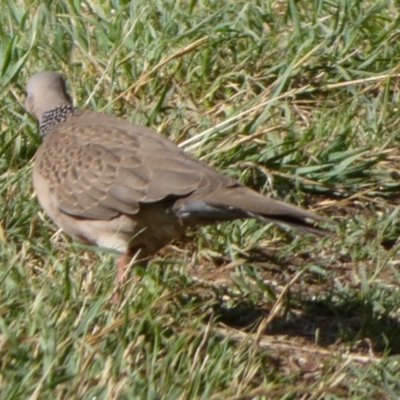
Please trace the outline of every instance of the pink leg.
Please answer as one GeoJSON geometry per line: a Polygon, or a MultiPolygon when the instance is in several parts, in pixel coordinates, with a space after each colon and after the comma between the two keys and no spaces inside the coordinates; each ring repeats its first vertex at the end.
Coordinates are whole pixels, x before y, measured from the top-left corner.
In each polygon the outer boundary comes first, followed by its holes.
{"type": "MultiPolygon", "coordinates": [[[[112,302],[117,303],[119,299],[119,289],[122,284],[126,281],[127,276],[127,270],[126,268],[131,262],[134,257],[139,254],[137,249],[133,250],[129,250],[125,253],[118,257],[117,262],[117,272],[115,280],[115,285],[114,292],[112,296],[112,302]]],[[[145,266],[147,265],[148,258],[134,261],[136,263],[145,266]]],[[[133,280],[136,281],[140,279],[139,277],[133,277],[133,280]]]]}
{"type": "Polygon", "coordinates": [[[130,262],[132,258],[129,254],[126,253],[118,257],[117,262],[117,272],[115,280],[115,284],[114,289],[111,300],[112,303],[118,303],[119,297],[119,289],[126,279],[126,267],[130,262]]]}
{"type": "Polygon", "coordinates": [[[117,286],[118,286],[123,283],[125,277],[126,267],[130,262],[132,258],[131,256],[127,254],[122,254],[124,255],[119,256],[117,260],[117,273],[115,281],[117,286]]]}

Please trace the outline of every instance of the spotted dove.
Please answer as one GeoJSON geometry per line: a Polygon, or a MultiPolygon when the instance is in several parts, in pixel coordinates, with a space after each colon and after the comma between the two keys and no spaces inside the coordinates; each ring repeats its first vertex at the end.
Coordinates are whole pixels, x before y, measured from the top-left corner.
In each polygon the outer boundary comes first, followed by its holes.
{"type": "Polygon", "coordinates": [[[327,221],[313,213],[266,197],[217,172],[213,169],[179,148],[165,137],[148,128],[130,123],[107,114],[75,108],[66,89],[65,81],[59,73],[45,71],[34,74],[29,80],[26,89],[27,95],[26,104],[28,111],[36,117],[40,132],[44,139],[36,154],[33,172],[33,184],[40,204],[53,221],[67,233],[87,243],[120,252],[118,279],[122,276],[124,267],[139,249],[140,258],[148,257],[180,235],[190,226],[205,225],[242,218],[254,218],[286,225],[312,234],[325,234],[324,230],[306,220],[327,221]]]}

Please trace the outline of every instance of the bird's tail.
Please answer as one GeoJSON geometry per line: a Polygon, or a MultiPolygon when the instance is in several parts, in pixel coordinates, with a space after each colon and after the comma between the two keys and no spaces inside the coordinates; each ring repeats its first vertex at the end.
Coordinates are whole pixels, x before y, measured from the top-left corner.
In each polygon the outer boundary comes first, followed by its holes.
{"type": "Polygon", "coordinates": [[[255,218],[289,226],[301,231],[323,236],[331,233],[330,231],[316,226],[310,221],[331,223],[331,221],[313,213],[291,205],[265,197],[254,191],[245,187],[239,186],[237,187],[221,188],[205,192],[197,192],[186,198],[182,199],[175,203],[174,210],[176,215],[189,224],[209,224],[241,218],[255,218]]]}

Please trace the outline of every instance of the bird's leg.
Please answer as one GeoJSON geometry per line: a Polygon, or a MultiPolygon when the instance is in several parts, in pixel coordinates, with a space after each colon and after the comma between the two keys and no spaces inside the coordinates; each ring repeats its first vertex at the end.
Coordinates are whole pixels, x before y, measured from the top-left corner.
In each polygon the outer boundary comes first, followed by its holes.
{"type": "MultiPolygon", "coordinates": [[[[119,299],[119,290],[123,284],[127,281],[127,274],[131,266],[135,264],[139,265],[143,264],[145,266],[147,263],[147,259],[139,259],[140,250],[134,249],[128,249],[127,251],[118,257],[117,262],[117,271],[115,279],[115,286],[112,297],[112,302],[117,303],[119,299]]],[[[137,279],[133,278],[134,281],[138,280],[138,277],[135,278],[137,279]]]]}
{"type": "Polygon", "coordinates": [[[117,287],[121,285],[125,280],[125,277],[127,269],[126,268],[130,263],[132,259],[132,255],[131,255],[127,252],[117,258],[117,272],[116,276],[115,281],[117,287]]]}
{"type": "Polygon", "coordinates": [[[119,294],[121,287],[126,280],[126,276],[128,271],[128,267],[132,260],[132,256],[128,250],[117,258],[117,272],[116,274],[114,288],[111,299],[111,303],[117,304],[120,298],[119,294]]]}

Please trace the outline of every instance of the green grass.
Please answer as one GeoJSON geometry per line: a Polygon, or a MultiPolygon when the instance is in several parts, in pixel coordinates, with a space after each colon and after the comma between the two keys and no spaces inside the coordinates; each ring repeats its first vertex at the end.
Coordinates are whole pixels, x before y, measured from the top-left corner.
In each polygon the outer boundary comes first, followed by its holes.
{"type": "Polygon", "coordinates": [[[118,1],[102,2],[2,0],[0,18],[0,214],[0,399],[396,399],[400,397],[399,243],[400,139],[399,87],[400,65],[400,7],[395,2],[366,0],[262,1],[118,1]],[[34,120],[24,112],[24,84],[33,73],[46,69],[58,71],[67,77],[76,105],[110,113],[136,123],[153,127],[213,167],[270,196],[312,209],[336,221],[335,236],[320,239],[252,221],[239,221],[194,231],[157,254],[147,269],[134,269],[118,305],[110,302],[115,271],[113,254],[85,248],[63,235],[42,212],[31,189],[31,164],[40,140],[34,120]]]}

